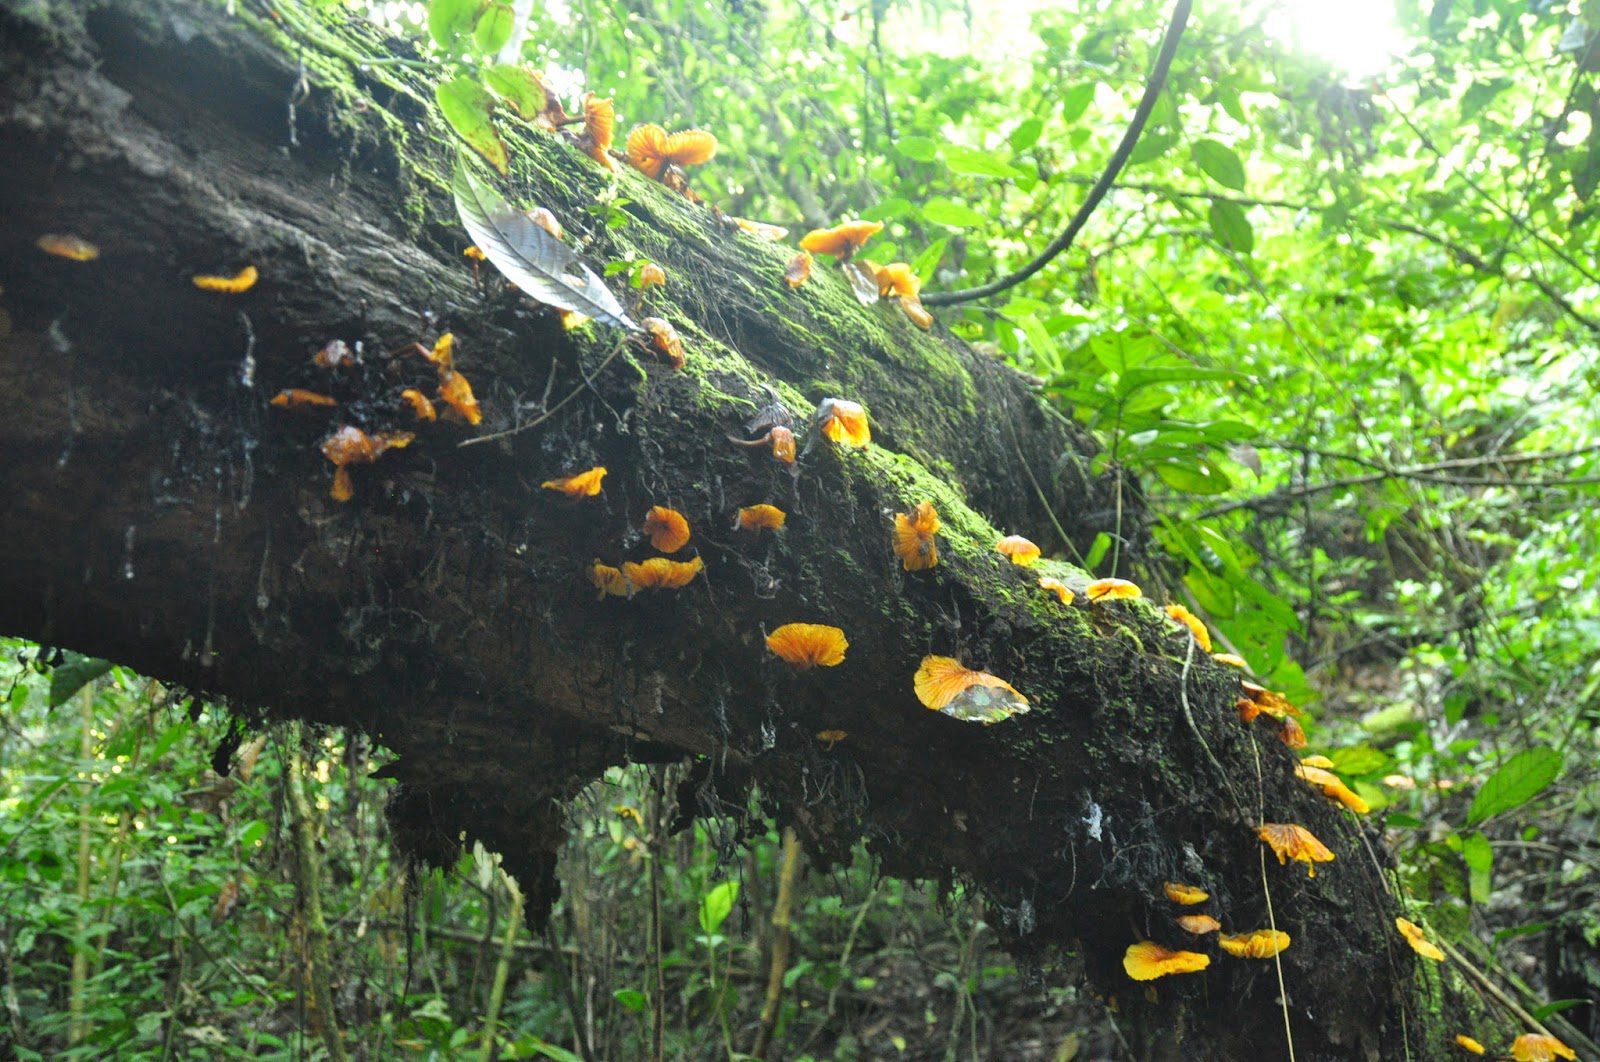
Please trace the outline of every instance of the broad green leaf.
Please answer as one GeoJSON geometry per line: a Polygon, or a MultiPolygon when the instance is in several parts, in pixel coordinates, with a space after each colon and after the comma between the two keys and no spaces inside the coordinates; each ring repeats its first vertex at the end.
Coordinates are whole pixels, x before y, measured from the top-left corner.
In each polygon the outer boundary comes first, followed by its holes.
{"type": "Polygon", "coordinates": [[[430,0],[427,17],[429,33],[437,44],[447,52],[453,54],[462,50],[484,6],[484,0],[430,0]]]}
{"type": "Polygon", "coordinates": [[[1560,752],[1548,747],[1538,746],[1520,751],[1499,768],[1480,788],[1468,810],[1467,825],[1474,825],[1526,803],[1550,785],[1561,772],[1563,761],[1560,752]]]}
{"type": "Polygon", "coordinates": [[[1175,489],[1194,494],[1215,494],[1229,489],[1232,485],[1227,476],[1202,458],[1189,461],[1170,461],[1155,465],[1155,472],[1162,480],[1175,489]]]}
{"type": "Polygon", "coordinates": [[[1093,570],[1108,554],[1113,543],[1111,536],[1104,532],[1099,532],[1093,541],[1089,552],[1084,559],[1084,568],[1093,570]]]}
{"type": "Polygon", "coordinates": [[[1469,871],[1469,895],[1472,901],[1479,904],[1487,903],[1490,897],[1493,855],[1489,840],[1481,833],[1475,832],[1462,838],[1461,843],[1462,858],[1469,871]]]}
{"type": "Polygon", "coordinates": [[[1212,232],[1225,247],[1239,254],[1248,255],[1252,252],[1254,241],[1253,229],[1242,208],[1233,202],[1214,201],[1208,210],[1208,220],[1212,232]]]}
{"type": "Polygon", "coordinates": [[[902,156],[913,161],[926,163],[935,160],[939,154],[939,143],[931,138],[923,136],[907,136],[899,139],[895,145],[895,150],[902,156]]]}
{"type": "Polygon", "coordinates": [[[919,279],[923,285],[929,284],[933,279],[949,241],[949,237],[940,237],[928,246],[911,264],[912,271],[919,279]]]}
{"type": "Polygon", "coordinates": [[[547,101],[546,95],[533,70],[527,67],[505,64],[497,64],[485,68],[482,73],[484,84],[505,102],[517,115],[525,120],[531,120],[543,111],[547,101]]]}
{"type": "Polygon", "coordinates": [[[1535,1009],[1531,1013],[1535,1020],[1542,1021],[1555,1014],[1573,1007],[1589,1004],[1590,1000],[1583,998],[1568,998],[1549,1002],[1535,1009]]]}
{"type": "Polygon", "coordinates": [[[492,123],[493,98],[474,78],[459,76],[438,86],[435,93],[441,112],[455,132],[503,175],[508,172],[508,154],[505,145],[498,135],[492,123]]]}
{"type": "Polygon", "coordinates": [[[933,198],[924,204],[922,210],[925,219],[934,223],[960,228],[982,227],[988,223],[989,218],[968,206],[945,198],[933,198]]]}
{"type": "Polygon", "coordinates": [[[556,1062],[584,1062],[582,1057],[565,1048],[535,1037],[530,1040],[519,1040],[518,1043],[526,1046],[535,1052],[556,1062]]]}
{"type": "Polygon", "coordinates": [[[1197,164],[1211,178],[1225,187],[1242,191],[1245,186],[1245,172],[1243,164],[1234,151],[1216,140],[1202,139],[1192,145],[1192,154],[1197,164]]]}
{"type": "Polygon", "coordinates": [[[1367,745],[1356,745],[1333,750],[1330,754],[1338,773],[1352,775],[1371,775],[1390,766],[1391,758],[1380,750],[1367,745]]]}
{"type": "Polygon", "coordinates": [[[473,32],[474,46],[481,55],[494,55],[509,41],[515,28],[515,13],[511,5],[503,0],[494,0],[477,20],[473,32]]]}
{"type": "Polygon", "coordinates": [[[959,175],[1004,178],[1022,177],[1023,172],[1012,166],[1006,161],[990,153],[961,145],[949,144],[944,149],[945,162],[952,172],[959,175]]]}
{"type": "Polygon", "coordinates": [[[87,684],[109,672],[114,665],[109,661],[72,652],[66,652],[62,663],[56,666],[51,674],[48,704],[54,708],[64,703],[87,684]]]}
{"type": "Polygon", "coordinates": [[[1093,100],[1096,86],[1092,83],[1083,83],[1074,86],[1062,94],[1061,113],[1064,122],[1070,125],[1082,117],[1093,100]]]}
{"type": "Polygon", "coordinates": [[[1008,144],[1014,154],[1025,151],[1037,143],[1042,133],[1044,124],[1042,120],[1037,118],[1028,118],[1018,124],[1008,137],[1008,144]]]}
{"type": "Polygon", "coordinates": [[[633,1013],[641,1013],[647,1009],[647,998],[643,992],[635,989],[618,989],[613,992],[613,998],[625,1009],[633,1013]]]}
{"type": "Polygon", "coordinates": [[[1155,132],[1147,131],[1140,139],[1130,154],[1127,165],[1132,166],[1157,159],[1177,143],[1177,136],[1169,132],[1155,132]]]}
{"type": "Polygon", "coordinates": [[[700,904],[698,916],[701,929],[707,935],[716,933],[731,912],[738,895],[740,886],[738,880],[729,880],[714,886],[705,896],[700,904]]]}

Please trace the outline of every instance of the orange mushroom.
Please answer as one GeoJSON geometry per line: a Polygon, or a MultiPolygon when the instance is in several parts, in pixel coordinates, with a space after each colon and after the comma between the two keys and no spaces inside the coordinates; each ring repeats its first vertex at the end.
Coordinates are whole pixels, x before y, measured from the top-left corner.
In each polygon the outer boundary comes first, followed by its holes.
{"type": "Polygon", "coordinates": [[[615,165],[609,153],[614,137],[614,126],[615,114],[613,100],[601,99],[592,92],[584,94],[583,103],[584,132],[580,138],[579,145],[583,152],[609,170],[615,170],[615,165]]]}
{"type": "Polygon", "coordinates": [[[258,278],[258,270],[254,265],[248,265],[232,277],[215,275],[197,275],[191,278],[194,286],[203,290],[231,294],[243,293],[253,287],[258,278]]]}
{"type": "Polygon", "coordinates": [[[739,509],[734,529],[743,531],[782,530],[786,521],[786,512],[769,504],[763,503],[739,509]]]}
{"type": "Polygon", "coordinates": [[[1123,964],[1125,971],[1132,980],[1148,981],[1172,974],[1196,972],[1206,969],[1210,962],[1209,956],[1201,953],[1168,949],[1152,941],[1144,941],[1129,946],[1125,953],[1123,964]]]}
{"type": "Polygon", "coordinates": [[[784,280],[789,287],[796,288],[803,285],[809,278],[814,260],[811,254],[805,251],[799,251],[789,261],[784,272],[784,280]]]}
{"type": "Polygon", "coordinates": [[[1302,762],[1295,769],[1297,776],[1317,788],[1328,798],[1359,814],[1364,814],[1370,811],[1370,805],[1357,794],[1348,788],[1344,782],[1328,770],[1302,762]]]}
{"type": "Polygon", "coordinates": [[[1317,754],[1302,757],[1300,763],[1305,766],[1322,768],[1326,770],[1332,770],[1335,766],[1335,762],[1325,755],[1317,754]]]}
{"type": "Polygon", "coordinates": [[[883,229],[882,222],[851,221],[842,223],[831,228],[814,230],[806,234],[800,241],[800,248],[814,254],[829,254],[845,262],[872,236],[883,229]]]}
{"type": "Polygon", "coordinates": [[[40,236],[36,241],[36,246],[47,254],[78,262],[97,260],[101,253],[100,248],[92,242],[72,234],[58,234],[51,233],[40,236]]]}
{"type": "Polygon", "coordinates": [[[1179,604],[1169,604],[1165,610],[1167,616],[1177,624],[1188,629],[1200,650],[1207,653],[1211,652],[1212,644],[1208,629],[1202,621],[1185,607],[1179,604]]]}
{"type": "Polygon", "coordinates": [[[431,400],[420,391],[414,388],[406,388],[401,393],[400,397],[409,407],[418,420],[425,421],[434,421],[437,417],[437,412],[431,400]]]}
{"type": "Polygon", "coordinates": [[[648,317],[641,320],[641,325],[650,335],[652,349],[674,369],[681,369],[687,361],[682,341],[674,327],[662,318],[648,317]]]}
{"type": "Polygon", "coordinates": [[[608,470],[601,465],[570,476],[545,481],[541,484],[541,488],[558,491],[570,497],[588,497],[598,495],[602,489],[602,481],[608,470]]]}
{"type": "Polygon", "coordinates": [[[1242,669],[1248,669],[1250,665],[1241,657],[1236,654],[1226,653],[1212,653],[1212,659],[1217,663],[1242,669]]]}
{"type": "Polygon", "coordinates": [[[800,670],[806,670],[816,666],[832,667],[842,663],[849,644],[842,629],[824,624],[790,623],[779,627],[766,636],[766,644],[770,651],[800,670]]]}
{"type": "Polygon", "coordinates": [[[895,518],[894,552],[902,563],[904,570],[913,571],[930,569],[938,563],[936,535],[941,528],[941,521],[932,503],[925,501],[915,506],[909,513],[896,513],[895,518]]]}
{"type": "Polygon", "coordinates": [[[1306,748],[1308,742],[1304,729],[1298,721],[1292,717],[1286,717],[1281,722],[1280,738],[1286,746],[1292,749],[1306,748]]]}
{"type": "MultiPolygon", "coordinates": [[[[454,338],[453,333],[445,332],[439,336],[431,351],[425,352],[425,357],[441,374],[453,370],[453,360],[454,338]]],[[[412,350],[418,348],[406,348],[412,350]]]]}
{"type": "Polygon", "coordinates": [[[1130,600],[1142,597],[1142,590],[1131,581],[1114,578],[1106,578],[1090,582],[1086,589],[1086,596],[1092,602],[1112,600],[1130,600]]]}
{"type": "Polygon", "coordinates": [[[659,125],[646,124],[633,128],[627,137],[626,146],[629,162],[638,170],[653,179],[660,179],[669,166],[682,167],[703,164],[715,156],[718,144],[714,134],[701,130],[682,131],[669,134],[659,125]]]}
{"type": "Polygon", "coordinates": [[[817,732],[816,737],[819,741],[824,743],[825,750],[831,751],[834,745],[848,737],[848,732],[840,729],[828,729],[817,732]]]}
{"type": "Polygon", "coordinates": [[[637,286],[641,289],[664,286],[668,280],[665,270],[660,266],[652,262],[645,262],[639,271],[637,279],[637,286]]]}
{"type": "Polygon", "coordinates": [[[296,388],[282,390],[270,400],[269,405],[280,408],[334,407],[339,404],[335,398],[313,391],[296,388]]]}
{"type": "Polygon", "coordinates": [[[1396,927],[1413,950],[1421,956],[1436,962],[1443,962],[1446,956],[1437,945],[1427,939],[1425,932],[1421,927],[1402,917],[1396,917],[1395,922],[1396,927]]]}
{"type": "Polygon", "coordinates": [[[313,363],[320,369],[336,369],[344,366],[357,364],[359,359],[348,344],[341,340],[335,339],[328,342],[313,355],[313,363]]]}
{"type": "Polygon", "coordinates": [[[1315,877],[1315,863],[1332,861],[1335,855],[1308,830],[1296,824],[1265,823],[1257,829],[1258,837],[1270,847],[1277,856],[1282,866],[1290,859],[1307,862],[1308,866],[1308,876],[1315,877]]]}
{"type": "Polygon", "coordinates": [[[487,257],[483,251],[475,245],[470,245],[463,250],[463,255],[476,262],[486,261],[487,257]]]}
{"type": "Polygon", "coordinates": [[[780,425],[770,428],[769,435],[771,448],[774,459],[786,464],[793,464],[796,459],[796,441],[792,431],[788,428],[780,425]]]}
{"type": "Polygon", "coordinates": [[[760,239],[770,242],[777,242],[787,237],[789,230],[784,227],[737,217],[729,216],[729,220],[739,229],[760,239]]]}
{"type": "Polygon", "coordinates": [[[814,424],[828,440],[834,443],[857,448],[866,446],[872,438],[866,412],[860,404],[848,400],[826,397],[818,406],[813,418],[814,424]]]}
{"type": "Polygon", "coordinates": [[[1279,719],[1284,719],[1302,714],[1299,709],[1285,698],[1282,694],[1248,681],[1242,681],[1241,686],[1248,697],[1257,705],[1261,712],[1279,719]]]}
{"type": "Polygon", "coordinates": [[[995,548],[1010,559],[1013,564],[1020,566],[1030,566],[1040,558],[1041,551],[1038,546],[1023,536],[1012,535],[1005,537],[998,541],[995,548]]]}
{"type": "Polygon", "coordinates": [[[1220,930],[1221,924],[1217,919],[1210,915],[1204,914],[1192,914],[1178,917],[1175,920],[1179,926],[1189,933],[1196,935],[1205,935],[1220,930]]]}
{"type": "Polygon", "coordinates": [[[1040,576],[1038,581],[1041,588],[1056,594],[1062,605],[1070,605],[1075,598],[1075,592],[1059,579],[1049,576],[1040,576]]]}
{"type": "Polygon", "coordinates": [[[1260,959],[1271,958],[1289,947],[1291,939],[1287,933],[1271,929],[1263,929],[1241,934],[1220,934],[1217,941],[1220,948],[1229,954],[1239,958],[1260,959]]]}
{"type": "Polygon", "coordinates": [[[461,373],[451,370],[440,374],[439,398],[455,412],[473,426],[482,422],[482,412],[466,377],[461,373]]]}
{"type": "Polygon", "coordinates": [[[884,297],[893,296],[918,298],[922,282],[905,261],[875,268],[875,276],[879,289],[879,294],[884,297]]]}
{"type": "Polygon", "coordinates": [[[662,557],[650,558],[641,562],[624,562],[622,566],[623,575],[635,589],[681,589],[694,579],[704,568],[703,559],[697,556],[688,561],[676,561],[662,557]]]}
{"type": "Polygon", "coordinates": [[[350,500],[353,495],[353,484],[349,471],[349,466],[374,463],[386,450],[404,448],[416,437],[412,432],[385,432],[370,434],[357,427],[345,425],[323,440],[320,448],[326,459],[335,466],[335,474],[330,494],[334,500],[342,502],[350,500]]]}
{"type": "Polygon", "coordinates": [[[691,532],[686,518],[676,510],[658,505],[649,510],[642,524],[642,529],[649,538],[654,548],[664,553],[673,553],[683,548],[690,540],[691,532]]]}
{"type": "Polygon", "coordinates": [[[1555,1062],[1558,1058],[1576,1062],[1577,1054],[1563,1042],[1553,1036],[1545,1034],[1522,1034],[1515,1039],[1511,1047],[1511,1056],[1514,1062],[1555,1062]]]}
{"type": "Polygon", "coordinates": [[[606,565],[596,558],[589,569],[589,580],[599,591],[598,597],[602,599],[607,596],[629,596],[630,585],[620,568],[606,565]]]}
{"type": "Polygon", "coordinates": [[[923,657],[913,681],[915,693],[923,706],[961,720],[989,725],[1030,710],[1029,700],[1007,682],[991,674],[967,668],[954,658],[931,655],[923,657]]]}
{"type": "Polygon", "coordinates": [[[1480,1056],[1486,1054],[1486,1049],[1479,1041],[1465,1034],[1457,1034],[1454,1039],[1455,1044],[1471,1054],[1480,1056]]]}
{"type": "Polygon", "coordinates": [[[1209,893],[1196,886],[1170,882],[1165,882],[1162,887],[1166,896],[1171,902],[1182,905],[1190,906],[1202,903],[1209,899],[1209,893]]]}

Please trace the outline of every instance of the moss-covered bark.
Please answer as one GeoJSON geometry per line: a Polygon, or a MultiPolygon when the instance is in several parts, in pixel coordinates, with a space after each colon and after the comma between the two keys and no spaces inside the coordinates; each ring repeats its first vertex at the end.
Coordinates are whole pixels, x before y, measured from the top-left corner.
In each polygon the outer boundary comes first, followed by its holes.
{"type": "MultiPolygon", "coordinates": [[[[554,316],[491,282],[475,288],[443,181],[453,152],[428,114],[426,83],[402,67],[358,68],[262,10],[127,1],[92,5],[8,4],[0,25],[7,78],[0,115],[0,280],[12,326],[0,340],[0,630],[93,652],[267,713],[364,728],[398,753],[394,825],[419,856],[448,858],[463,830],[505,853],[538,914],[548,907],[563,799],[614,762],[698,757],[701,809],[755,786],[819,861],[841,856],[864,835],[893,874],[962,878],[985,890],[1015,951],[1053,965],[1075,955],[1095,988],[1116,1001],[1152,1057],[1277,1057],[1288,1020],[1299,1057],[1446,1058],[1453,994],[1398,941],[1381,839],[1295,780],[1287,748],[1237,719],[1238,673],[1188,653],[1188,639],[1146,601],[1062,605],[1036,586],[1041,571],[1082,582],[1064,562],[1018,569],[991,548],[1000,534],[1018,532],[1064,554],[1115,520],[1106,486],[1087,475],[1089,445],[1008,369],[939,332],[919,333],[892,307],[860,308],[829,269],[797,292],[780,282],[787,250],[729,230],[712,213],[628,172],[612,178],[556,137],[517,136],[509,194],[556,211],[591,265],[638,255],[663,264],[671,280],[643,309],[673,321],[689,343],[689,366],[677,373],[629,348],[601,370],[616,333],[562,330],[554,316]],[[421,358],[385,354],[448,329],[487,413],[483,426],[424,425],[415,444],[355,471],[356,499],[334,504],[317,442],[337,423],[412,429],[398,392],[431,379],[421,358]],[[1283,1006],[1275,963],[1216,958],[1208,972],[1137,985],[1121,972],[1123,949],[1141,938],[1216,952],[1177,930],[1162,883],[1203,884],[1228,930],[1260,928],[1271,914],[1295,942],[1282,956],[1283,1006]],[[772,388],[802,419],[827,395],[859,399],[873,414],[874,446],[855,452],[814,444],[795,470],[727,441],[772,388]],[[596,600],[585,567],[648,556],[637,525],[653,503],[686,513],[706,575],[684,590],[596,600]],[[912,672],[932,652],[1005,676],[1033,701],[1033,713],[987,729],[924,710],[913,695],[912,672]],[[843,666],[797,673],[764,650],[763,632],[791,620],[838,624],[852,643],[843,666]],[[926,499],[945,517],[938,568],[906,574],[889,551],[892,513],[926,499]],[[1305,823],[1338,854],[1315,878],[1264,859],[1253,828],[1262,819],[1305,823]],[[602,496],[569,502],[537,485],[598,463],[611,470],[602,496]],[[263,280],[237,298],[196,291],[188,276],[251,263],[263,280]],[[729,530],[737,507],[760,501],[791,513],[783,533],[758,537],[729,530]],[[32,241],[49,231],[82,234],[104,249],[91,264],[44,257],[32,241]],[[364,366],[329,381],[309,354],[333,338],[363,343],[364,366]],[[334,391],[337,414],[280,412],[265,401],[285,386],[334,391]],[[497,444],[457,445],[523,421],[570,392],[577,396],[548,421],[497,444]],[[611,196],[627,199],[622,228],[603,225],[611,196]],[[850,734],[830,749],[813,736],[826,728],[850,734]]],[[[333,50],[375,47],[347,29],[333,50]]]]}

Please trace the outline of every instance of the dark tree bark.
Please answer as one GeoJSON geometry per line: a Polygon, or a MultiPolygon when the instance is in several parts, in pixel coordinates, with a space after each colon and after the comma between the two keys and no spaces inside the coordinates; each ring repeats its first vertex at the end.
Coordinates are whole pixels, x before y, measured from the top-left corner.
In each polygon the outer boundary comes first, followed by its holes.
{"type": "Polygon", "coordinates": [[[10,327],[0,339],[0,631],[107,657],[254,712],[363,729],[398,754],[392,820],[403,845],[420,858],[450,859],[462,830],[505,854],[539,915],[551,903],[564,800],[613,763],[694,759],[700,812],[740,806],[753,786],[821,863],[844,856],[863,835],[891,874],[970,881],[990,899],[1012,950],[1057,971],[1068,958],[1116,1005],[1150,1057],[1281,1057],[1287,1020],[1299,1058],[1446,1058],[1449,1030],[1469,1027],[1453,978],[1419,966],[1392,929],[1396,909],[1381,839],[1292,776],[1293,757],[1268,728],[1238,721],[1239,672],[1213,663],[1147,602],[1060,605],[1035,583],[1040,570],[1083,582],[1065,563],[1018,569],[992,549],[999,534],[1021,533],[1062,554],[1116,529],[1137,553],[1138,505],[1089,472],[1092,445],[1003,365],[947,336],[916,332],[893,307],[859,308],[829,268],[795,292],[780,282],[788,250],[728,230],[711,212],[626,171],[612,178],[557,137],[516,136],[509,196],[553,209],[592,266],[633,253],[663,264],[672,280],[645,310],[673,320],[690,348],[684,371],[658,364],[605,329],[565,332],[555,317],[489,278],[475,287],[447,191],[453,149],[431,111],[428,82],[407,67],[353,65],[342,52],[384,53],[351,26],[296,37],[268,8],[122,0],[97,4],[0,4],[0,282],[10,327]],[[1163,881],[1202,884],[1229,930],[1265,927],[1269,911],[1294,942],[1282,956],[1283,1006],[1274,963],[1217,957],[1207,972],[1136,985],[1121,970],[1124,949],[1142,938],[1218,954],[1175,928],[1163,881]],[[796,472],[725,437],[768,400],[770,387],[801,419],[830,394],[867,404],[875,443],[863,452],[809,445],[796,472]],[[706,574],[684,590],[596,600],[586,566],[648,556],[637,526],[653,503],[685,512],[706,574]],[[925,710],[913,696],[912,673],[931,652],[1003,675],[1033,700],[1033,712],[987,729],[925,710]],[[412,425],[397,395],[433,370],[400,348],[449,330],[487,415],[483,425],[412,425]],[[415,443],[355,472],[355,499],[334,503],[318,441],[340,424],[419,431],[415,443]],[[765,651],[762,633],[792,620],[835,624],[851,639],[844,665],[799,674],[765,651]],[[946,522],[938,568],[906,574],[890,552],[891,513],[932,499],[946,522]],[[1338,855],[1314,877],[1264,858],[1254,830],[1261,818],[1306,824],[1338,855]],[[785,531],[761,538],[728,530],[737,507],[760,501],[790,511],[785,531]],[[538,484],[599,463],[610,469],[601,496],[568,502],[538,484]],[[342,406],[332,413],[272,410],[266,399],[287,386],[332,391],[342,406]],[[262,280],[242,296],[197,291],[190,275],[258,265],[262,280]],[[103,250],[92,263],[45,256],[34,244],[46,232],[79,234],[103,250]],[[330,375],[309,356],[333,338],[363,345],[362,367],[330,375]],[[551,419],[498,444],[457,445],[521,421],[575,393],[551,419]],[[620,229],[587,209],[616,188],[629,200],[620,229]],[[813,736],[825,728],[849,732],[830,750],[813,736]]]}

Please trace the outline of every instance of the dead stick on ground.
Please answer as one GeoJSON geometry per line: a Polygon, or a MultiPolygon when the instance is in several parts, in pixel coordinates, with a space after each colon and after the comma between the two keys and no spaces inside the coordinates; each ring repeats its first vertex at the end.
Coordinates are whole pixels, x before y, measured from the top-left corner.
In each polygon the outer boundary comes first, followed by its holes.
{"type": "Polygon", "coordinates": [[[772,919],[774,934],[766,997],[761,1016],[761,1023],[752,1053],[756,1058],[767,1059],[773,1044],[773,1034],[780,1009],[784,977],[788,963],[791,939],[791,920],[795,886],[801,849],[793,827],[785,827],[783,834],[783,862],[780,874],[778,892],[772,919]]]}

